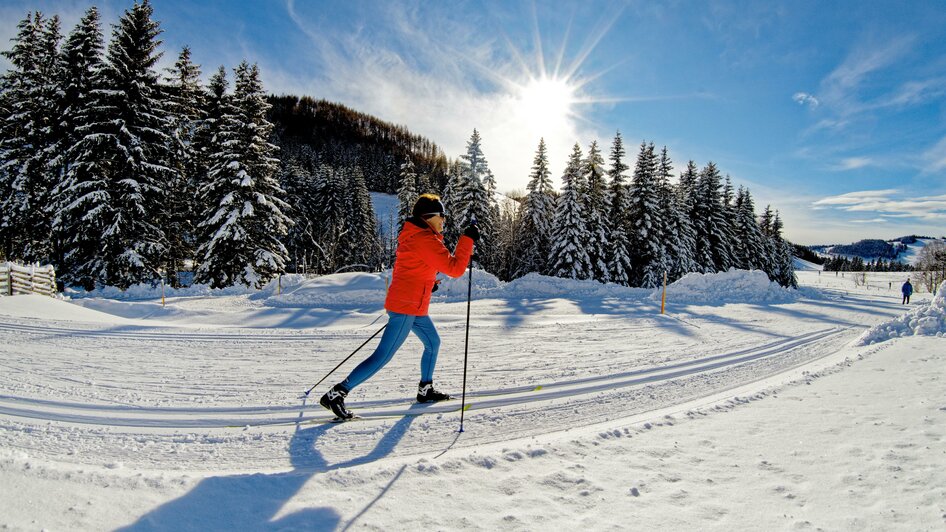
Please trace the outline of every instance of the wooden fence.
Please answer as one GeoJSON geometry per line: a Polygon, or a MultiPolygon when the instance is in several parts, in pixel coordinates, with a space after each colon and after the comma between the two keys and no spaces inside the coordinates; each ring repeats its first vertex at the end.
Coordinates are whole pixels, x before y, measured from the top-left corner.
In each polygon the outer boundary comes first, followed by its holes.
{"type": "Polygon", "coordinates": [[[10,262],[0,263],[0,296],[30,294],[39,294],[51,296],[57,293],[55,271],[52,265],[38,266],[24,266],[10,262]]]}

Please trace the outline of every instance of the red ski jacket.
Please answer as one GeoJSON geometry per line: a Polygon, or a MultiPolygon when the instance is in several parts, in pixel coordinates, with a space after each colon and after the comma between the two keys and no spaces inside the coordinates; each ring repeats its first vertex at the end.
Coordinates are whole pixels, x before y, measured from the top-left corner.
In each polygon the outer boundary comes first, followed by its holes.
{"type": "Polygon", "coordinates": [[[418,316],[427,316],[432,292],[438,271],[454,278],[461,276],[465,271],[471,257],[474,243],[472,239],[466,236],[461,236],[456,246],[454,254],[450,253],[443,243],[443,235],[436,232],[420,219],[409,218],[404,224],[399,236],[392,282],[389,288],[385,303],[385,309],[392,312],[418,316]]]}

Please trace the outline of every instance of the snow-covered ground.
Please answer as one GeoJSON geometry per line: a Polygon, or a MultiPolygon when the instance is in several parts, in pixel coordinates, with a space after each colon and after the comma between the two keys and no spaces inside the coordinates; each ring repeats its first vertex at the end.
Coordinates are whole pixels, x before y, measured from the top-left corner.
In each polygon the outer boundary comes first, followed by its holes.
{"type": "MultiPolygon", "coordinates": [[[[467,409],[461,434],[459,401],[423,406],[413,404],[421,344],[412,337],[385,369],[350,395],[348,404],[365,419],[345,424],[325,423],[331,416],[314,402],[362,358],[361,352],[305,400],[299,395],[383,325],[384,274],[351,273],[310,280],[291,275],[259,292],[170,291],[164,307],[158,291],[140,288],[125,300],[83,293],[68,301],[34,296],[0,297],[0,527],[16,530],[192,530],[479,529],[532,530],[551,526],[591,529],[711,529],[942,530],[946,525],[946,300],[920,292],[909,306],[900,305],[900,274],[871,274],[866,283],[833,273],[801,271],[799,292],[785,291],[748,272],[688,276],[669,288],[664,316],[659,292],[531,276],[506,284],[475,269],[470,335],[467,409]]],[[[467,277],[444,282],[430,310],[444,340],[435,380],[439,388],[459,394],[462,379],[467,277]]]]}

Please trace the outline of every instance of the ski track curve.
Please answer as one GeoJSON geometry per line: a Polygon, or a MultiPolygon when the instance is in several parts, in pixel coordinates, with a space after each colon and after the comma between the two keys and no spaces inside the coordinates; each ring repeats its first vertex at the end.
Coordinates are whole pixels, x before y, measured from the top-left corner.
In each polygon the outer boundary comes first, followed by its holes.
{"type": "MultiPolygon", "coordinates": [[[[332,417],[316,404],[269,406],[188,408],[174,407],[150,407],[56,401],[0,394],[0,415],[38,420],[116,427],[145,427],[170,429],[227,428],[252,426],[304,424],[329,421],[332,417]]],[[[844,329],[830,328],[776,341],[750,349],[744,349],[692,360],[614,374],[551,382],[535,386],[473,391],[467,394],[467,410],[480,410],[520,405],[526,405],[632,387],[701,374],[785,353],[843,333],[844,329]]],[[[445,414],[459,411],[459,401],[452,401],[418,408],[399,399],[353,402],[348,405],[364,419],[387,418],[415,415],[445,414]]]]}
{"type": "MultiPolygon", "coordinates": [[[[26,383],[28,393],[19,394],[0,387],[0,443],[65,462],[98,463],[127,460],[126,448],[146,448],[156,452],[136,457],[138,466],[164,468],[177,459],[182,470],[195,465],[245,471],[283,469],[300,461],[299,450],[332,448],[334,455],[324,457],[327,463],[359,463],[359,456],[406,456],[523,438],[636,415],[732,389],[833,354],[862,330],[861,326],[839,325],[783,336],[767,331],[773,339],[684,359],[614,371],[620,364],[603,360],[561,370],[556,378],[527,385],[470,389],[467,395],[466,431],[458,438],[460,400],[430,405],[409,404],[403,396],[351,402],[349,406],[364,419],[346,424],[326,424],[333,417],[319,406],[315,394],[294,404],[221,406],[213,400],[240,394],[229,382],[198,388],[190,381],[174,379],[173,375],[134,374],[135,382],[124,380],[120,371],[95,380],[94,388],[115,391],[108,397],[80,393],[91,384],[84,377],[69,375],[69,368],[89,367],[89,361],[60,357],[41,375],[33,374],[26,356],[5,358],[3,383],[26,383]],[[211,403],[207,406],[148,406],[122,401],[120,393],[140,392],[178,404],[181,396],[211,403]],[[68,391],[78,400],[56,400],[65,393],[56,383],[77,385],[68,391]],[[30,439],[39,426],[53,435],[45,439],[30,439]],[[67,440],[77,449],[63,454],[62,442],[67,440]]],[[[227,363],[235,366],[260,363],[238,347],[266,344],[281,350],[332,342],[346,344],[364,336],[362,328],[291,333],[241,329],[224,332],[159,327],[78,325],[52,321],[35,323],[0,319],[0,337],[46,342],[53,346],[82,341],[81,349],[103,347],[110,358],[94,362],[109,370],[124,348],[141,349],[148,344],[166,345],[197,357],[202,349],[228,354],[227,363]]],[[[641,331],[666,326],[667,321],[646,317],[635,320],[570,323],[517,328],[515,335],[541,337],[551,330],[585,335],[590,344],[596,335],[641,331]]],[[[285,373],[238,384],[252,386],[287,381],[285,373]]],[[[460,324],[446,323],[441,331],[459,335],[460,324]]],[[[494,323],[483,328],[501,333],[510,327],[494,323]]],[[[563,359],[564,353],[549,353],[547,365],[563,359]]],[[[508,348],[523,347],[528,342],[506,340],[508,348]]],[[[523,359],[514,359],[510,364],[524,364],[523,359]]],[[[306,355],[292,355],[291,363],[306,355]]],[[[711,320],[699,323],[705,327],[713,325],[711,320]]],[[[683,323],[698,330],[696,323],[683,323]]]]}

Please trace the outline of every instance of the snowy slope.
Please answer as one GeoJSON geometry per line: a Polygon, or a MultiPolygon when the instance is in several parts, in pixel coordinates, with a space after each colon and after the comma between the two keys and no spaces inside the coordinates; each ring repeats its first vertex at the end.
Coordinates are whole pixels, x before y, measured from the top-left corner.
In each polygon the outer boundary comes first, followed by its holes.
{"type": "Polygon", "coordinates": [[[396,195],[388,194],[377,192],[371,192],[370,194],[375,215],[382,235],[390,235],[397,232],[397,215],[399,206],[399,202],[396,195]]]}
{"type": "MultiPolygon", "coordinates": [[[[894,322],[904,314],[895,289],[879,278],[870,285],[856,285],[847,277],[801,271],[802,292],[785,294],[746,271],[686,279],[669,289],[665,316],[654,291],[531,276],[505,284],[477,270],[471,312],[466,430],[460,435],[458,401],[424,406],[412,404],[421,344],[412,337],[387,367],[349,396],[349,404],[366,419],[343,425],[323,423],[332,416],[299,395],[380,327],[384,275],[350,273],[316,279],[285,278],[281,295],[271,287],[254,294],[174,296],[164,308],[153,300],[0,298],[0,526],[16,529],[342,529],[353,525],[377,529],[531,529],[552,527],[678,529],[886,528],[931,529],[945,525],[946,445],[942,431],[946,371],[939,336],[900,338],[864,346],[852,345],[871,326],[894,322]]],[[[461,386],[466,307],[464,278],[447,282],[431,308],[444,342],[436,375],[438,387],[457,393],[461,386]]],[[[927,294],[916,294],[914,312],[938,306],[927,294]]],[[[358,356],[342,368],[339,379],[359,360],[358,356]]]]}
{"type": "MultiPolygon", "coordinates": [[[[899,254],[895,260],[907,264],[916,264],[920,251],[931,242],[939,239],[931,239],[919,238],[916,242],[906,245],[907,249],[899,254]]],[[[850,259],[855,256],[844,254],[834,252],[834,247],[830,246],[811,246],[812,249],[817,251],[822,256],[828,257],[839,256],[850,259]]],[[[800,261],[796,258],[796,269],[802,270],[807,269],[803,267],[798,268],[800,262],[804,267],[804,261],[800,261]]],[[[876,259],[876,257],[860,257],[868,261],[876,259]]],[[[900,244],[899,240],[887,241],[891,244],[900,244]]]]}
{"type": "Polygon", "coordinates": [[[907,250],[898,256],[898,260],[911,265],[917,263],[919,254],[925,246],[932,242],[939,240],[937,239],[919,239],[914,243],[907,245],[907,250]]]}
{"type": "Polygon", "coordinates": [[[793,257],[793,265],[796,271],[814,271],[823,270],[823,265],[816,264],[797,257],[793,257]]]}

